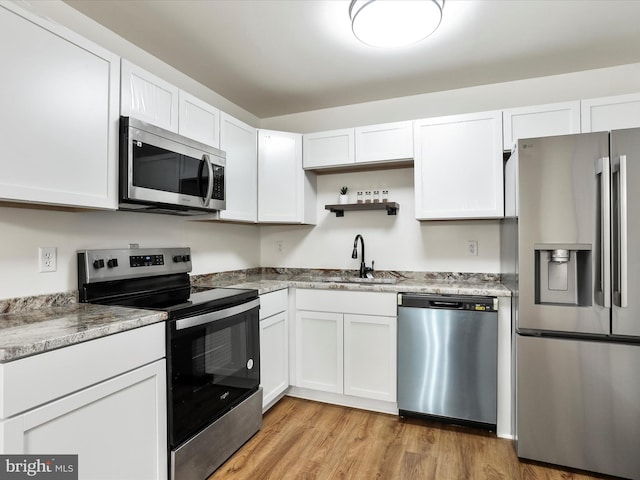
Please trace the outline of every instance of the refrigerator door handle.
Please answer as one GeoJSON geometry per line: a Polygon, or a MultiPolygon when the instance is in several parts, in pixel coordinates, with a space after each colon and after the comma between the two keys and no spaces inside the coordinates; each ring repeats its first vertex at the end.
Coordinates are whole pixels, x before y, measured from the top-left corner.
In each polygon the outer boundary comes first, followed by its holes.
{"type": "Polygon", "coordinates": [[[628,186],[627,181],[627,159],[626,155],[621,155],[614,163],[613,168],[618,174],[618,186],[617,190],[618,198],[618,207],[617,232],[615,232],[617,239],[618,254],[616,259],[618,291],[614,297],[614,303],[621,308],[628,308],[628,284],[627,280],[628,272],[628,199],[627,190],[628,186]]]}
{"type": "Polygon", "coordinates": [[[611,255],[611,237],[610,224],[611,220],[610,163],[609,157],[601,157],[596,162],[596,175],[600,177],[600,246],[599,257],[600,267],[600,276],[596,299],[600,305],[606,308],[611,308],[611,267],[610,263],[611,255]]]}

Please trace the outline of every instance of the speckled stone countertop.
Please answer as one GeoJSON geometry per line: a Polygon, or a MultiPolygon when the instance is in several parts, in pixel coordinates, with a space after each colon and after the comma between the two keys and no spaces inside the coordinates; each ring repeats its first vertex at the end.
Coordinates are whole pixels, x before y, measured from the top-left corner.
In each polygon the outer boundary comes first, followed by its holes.
{"type": "Polygon", "coordinates": [[[386,271],[374,272],[374,279],[358,279],[358,271],[352,270],[292,269],[288,268],[258,268],[246,270],[192,276],[193,284],[201,286],[246,288],[257,289],[260,294],[291,287],[300,288],[383,292],[427,293],[484,296],[511,296],[510,290],[500,283],[500,276],[496,274],[454,273],[394,271],[386,271]]]}
{"type": "MultiPolygon", "coordinates": [[[[0,364],[24,357],[71,345],[165,320],[167,314],[147,310],[76,303],[75,292],[66,292],[57,294],[0,300],[0,364]]],[[[192,275],[192,284],[197,286],[246,288],[257,290],[262,294],[291,287],[318,289],[384,292],[428,293],[485,296],[511,296],[510,291],[500,283],[499,274],[485,274],[392,271],[374,272],[375,278],[368,280],[358,279],[358,272],[354,270],[338,270],[271,268],[257,268],[202,275],[192,275]]]]}
{"type": "MultiPolygon", "coordinates": [[[[40,307],[35,309],[16,308],[9,313],[0,314],[0,364],[21,358],[136,328],[165,320],[167,313],[137,309],[76,303],[65,303],[61,305],[40,307]]],[[[30,297],[37,303],[36,299],[41,298],[42,302],[49,303],[44,297],[30,297]]]]}

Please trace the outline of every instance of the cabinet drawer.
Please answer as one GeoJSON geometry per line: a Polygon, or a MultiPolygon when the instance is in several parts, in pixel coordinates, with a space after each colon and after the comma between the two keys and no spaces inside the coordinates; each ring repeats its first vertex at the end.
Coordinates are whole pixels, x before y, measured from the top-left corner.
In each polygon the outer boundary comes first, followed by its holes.
{"type": "Polygon", "coordinates": [[[56,399],[159,359],[165,357],[165,322],[155,324],[112,335],[47,352],[0,365],[0,383],[5,386],[0,393],[0,418],[6,418],[56,399]]]}
{"type": "Polygon", "coordinates": [[[259,316],[260,320],[267,318],[276,314],[287,310],[288,306],[288,288],[260,295],[260,312],[259,316]]]}
{"type": "Polygon", "coordinates": [[[296,310],[308,310],[343,313],[389,316],[396,316],[397,308],[396,293],[390,292],[367,292],[345,291],[334,291],[307,289],[298,289],[296,292],[296,310]]]}

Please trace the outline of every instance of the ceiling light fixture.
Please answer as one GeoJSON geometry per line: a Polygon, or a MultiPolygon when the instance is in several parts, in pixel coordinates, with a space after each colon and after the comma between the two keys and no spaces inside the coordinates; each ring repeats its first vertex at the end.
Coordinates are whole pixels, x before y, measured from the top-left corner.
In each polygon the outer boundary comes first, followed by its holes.
{"type": "Polygon", "coordinates": [[[441,21],[445,0],[352,0],[349,7],[349,13],[354,35],[362,42],[370,46],[388,48],[406,46],[419,42],[433,33],[438,27],[441,21]]]}

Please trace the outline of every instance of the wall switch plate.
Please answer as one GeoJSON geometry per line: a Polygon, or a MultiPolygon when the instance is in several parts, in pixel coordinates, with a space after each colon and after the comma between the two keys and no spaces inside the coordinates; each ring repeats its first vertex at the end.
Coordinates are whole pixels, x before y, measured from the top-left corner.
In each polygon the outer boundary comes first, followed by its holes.
{"type": "Polygon", "coordinates": [[[39,272],[55,272],[57,269],[57,247],[39,247],[39,272]]]}
{"type": "Polygon", "coordinates": [[[477,256],[478,254],[478,242],[473,240],[471,240],[467,242],[467,255],[470,256],[477,256]]]}

